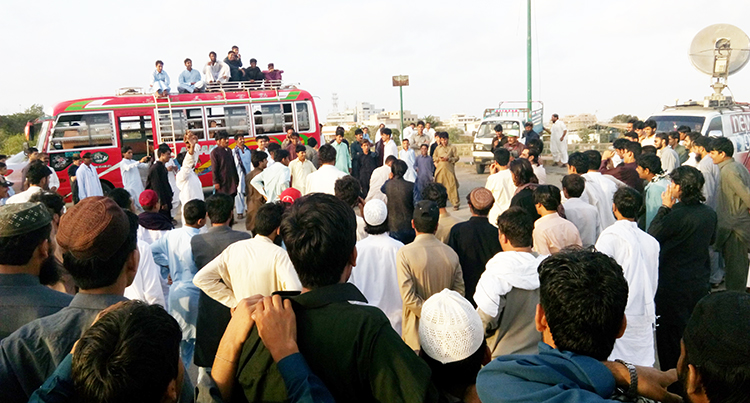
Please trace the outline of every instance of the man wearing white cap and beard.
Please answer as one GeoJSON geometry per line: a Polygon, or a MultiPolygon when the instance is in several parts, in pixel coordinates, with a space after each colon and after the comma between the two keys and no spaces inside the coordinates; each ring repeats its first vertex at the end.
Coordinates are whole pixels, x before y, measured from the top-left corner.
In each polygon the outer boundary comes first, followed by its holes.
{"type": "Polygon", "coordinates": [[[481,319],[470,302],[454,291],[445,289],[426,300],[423,305],[418,333],[421,346],[420,356],[428,365],[432,372],[432,382],[439,390],[442,401],[474,403],[480,401],[476,391],[476,378],[481,367],[490,362],[490,354],[484,336],[481,319]]]}
{"type": "Polygon", "coordinates": [[[402,300],[399,287],[396,264],[396,257],[399,249],[405,245],[401,242],[390,237],[388,233],[388,212],[386,204],[382,200],[374,199],[365,204],[363,211],[365,230],[369,236],[357,242],[357,264],[352,270],[349,282],[355,285],[365,296],[369,304],[376,306],[382,310],[388,318],[395,331],[400,335],[402,334],[402,300]]]}

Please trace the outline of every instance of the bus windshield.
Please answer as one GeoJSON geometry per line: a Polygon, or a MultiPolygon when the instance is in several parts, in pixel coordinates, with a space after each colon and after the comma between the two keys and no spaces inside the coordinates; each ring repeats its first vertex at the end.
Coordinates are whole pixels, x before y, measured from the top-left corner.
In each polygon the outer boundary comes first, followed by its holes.
{"type": "Polygon", "coordinates": [[[656,116],[648,118],[657,122],[657,132],[672,132],[677,131],[679,127],[684,125],[690,127],[691,131],[700,132],[705,121],[705,117],[693,116],[656,116]]]}
{"type": "Polygon", "coordinates": [[[482,123],[477,131],[476,138],[490,138],[495,136],[494,128],[497,124],[501,124],[503,128],[503,133],[506,135],[513,133],[517,136],[520,136],[521,132],[520,129],[520,125],[518,121],[488,121],[482,123]]]}

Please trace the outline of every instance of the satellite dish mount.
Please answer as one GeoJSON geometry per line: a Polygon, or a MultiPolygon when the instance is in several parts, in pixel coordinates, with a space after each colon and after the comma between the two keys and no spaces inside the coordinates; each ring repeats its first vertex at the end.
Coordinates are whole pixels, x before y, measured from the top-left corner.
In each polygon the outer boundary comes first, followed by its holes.
{"type": "Polygon", "coordinates": [[[723,90],[727,87],[728,77],[743,68],[750,58],[750,39],[741,29],[729,24],[715,24],[701,30],[692,41],[689,52],[689,56],[693,65],[700,71],[711,76],[711,83],[714,93],[704,98],[704,105],[708,107],[731,106],[733,102],[732,97],[722,95],[723,90]]]}

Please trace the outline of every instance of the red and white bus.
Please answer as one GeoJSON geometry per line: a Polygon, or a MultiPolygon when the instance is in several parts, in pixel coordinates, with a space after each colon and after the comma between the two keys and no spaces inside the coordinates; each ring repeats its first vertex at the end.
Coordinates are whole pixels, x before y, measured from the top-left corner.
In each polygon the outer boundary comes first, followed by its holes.
{"type": "MultiPolygon", "coordinates": [[[[244,134],[246,144],[252,148],[256,147],[255,137],[262,134],[269,136],[270,141],[280,143],[284,140],[288,129],[294,129],[306,143],[312,137],[320,144],[320,130],[313,98],[308,92],[291,86],[272,89],[241,89],[189,94],[180,94],[161,97],[140,94],[70,100],[56,104],[51,118],[37,122],[32,132],[39,150],[50,154],[50,165],[57,173],[61,183],[58,192],[65,196],[71,194],[67,171],[74,155],[89,152],[93,155],[92,162],[105,189],[123,186],[118,164],[122,158],[120,150],[124,146],[132,146],[135,160],[153,154],[154,144],[169,143],[175,155],[185,148],[183,138],[185,131],[189,129],[198,136],[200,148],[196,171],[204,187],[212,187],[212,175],[209,152],[215,147],[213,136],[216,131],[224,130],[232,137],[238,133],[244,134]]],[[[231,139],[230,147],[236,146],[231,139]]]]}

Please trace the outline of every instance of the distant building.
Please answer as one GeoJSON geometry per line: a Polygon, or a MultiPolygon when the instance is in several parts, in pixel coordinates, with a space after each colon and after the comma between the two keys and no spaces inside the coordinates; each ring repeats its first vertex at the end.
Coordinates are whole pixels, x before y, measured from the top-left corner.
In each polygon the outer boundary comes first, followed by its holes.
{"type": "Polygon", "coordinates": [[[356,125],[356,109],[347,109],[341,112],[333,112],[328,114],[326,118],[326,125],[335,126],[341,126],[347,128],[356,125]]]}
{"type": "Polygon", "coordinates": [[[368,121],[372,115],[384,112],[384,109],[378,109],[372,104],[365,102],[358,102],[356,109],[356,122],[362,123],[368,121]]]}
{"type": "Polygon", "coordinates": [[[596,124],[597,120],[596,116],[592,114],[585,114],[573,115],[568,115],[563,117],[562,120],[566,126],[569,131],[577,131],[591,126],[596,124]]]}
{"type": "MultiPolygon", "coordinates": [[[[387,127],[393,129],[400,129],[400,118],[401,116],[400,111],[385,111],[377,113],[371,115],[368,120],[359,122],[359,125],[378,126],[382,123],[387,127]]],[[[404,111],[404,126],[408,126],[412,122],[416,124],[418,120],[418,116],[405,109],[404,111]]]]}
{"type": "Polygon", "coordinates": [[[447,123],[448,127],[457,128],[461,129],[466,133],[471,133],[473,129],[475,131],[478,124],[481,120],[475,116],[462,113],[457,114],[452,114],[450,119],[447,123]]]}

